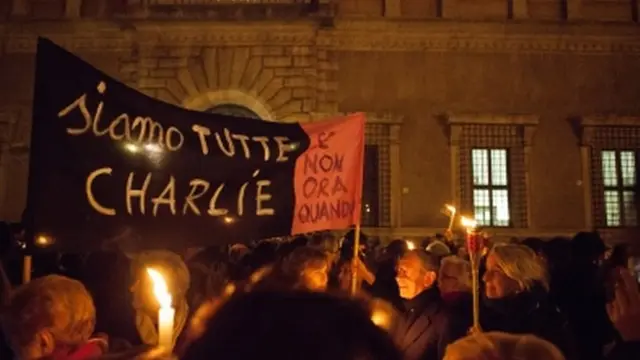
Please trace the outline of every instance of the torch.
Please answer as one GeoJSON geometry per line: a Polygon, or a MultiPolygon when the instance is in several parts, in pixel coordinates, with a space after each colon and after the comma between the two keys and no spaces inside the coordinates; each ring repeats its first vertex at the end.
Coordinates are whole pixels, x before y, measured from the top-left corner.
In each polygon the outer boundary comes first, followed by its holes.
{"type": "Polygon", "coordinates": [[[473,315],[473,329],[480,330],[479,311],[479,272],[480,260],[484,246],[484,238],[477,231],[477,222],[471,218],[461,217],[461,225],[466,229],[466,240],[467,250],[469,254],[472,274],[473,315]]]}
{"type": "Polygon", "coordinates": [[[449,216],[449,223],[447,228],[445,232],[445,236],[447,237],[447,240],[451,241],[452,239],[452,230],[454,223],[457,210],[454,206],[447,204],[445,204],[445,209],[449,216]]]}

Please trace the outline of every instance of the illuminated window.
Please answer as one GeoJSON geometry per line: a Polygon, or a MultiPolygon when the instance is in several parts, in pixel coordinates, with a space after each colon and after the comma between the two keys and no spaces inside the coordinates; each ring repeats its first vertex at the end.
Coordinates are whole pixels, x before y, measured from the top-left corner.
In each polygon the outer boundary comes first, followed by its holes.
{"type": "Polygon", "coordinates": [[[508,168],[508,153],[507,149],[471,149],[471,156],[473,193],[473,209],[475,218],[480,226],[488,226],[503,227],[510,226],[510,218],[508,168]]]}
{"type": "Polygon", "coordinates": [[[633,226],[637,225],[637,211],[635,207],[636,163],[636,153],[633,151],[619,150],[604,150],[600,152],[602,168],[602,178],[605,226],[610,227],[616,227],[633,226]]]}

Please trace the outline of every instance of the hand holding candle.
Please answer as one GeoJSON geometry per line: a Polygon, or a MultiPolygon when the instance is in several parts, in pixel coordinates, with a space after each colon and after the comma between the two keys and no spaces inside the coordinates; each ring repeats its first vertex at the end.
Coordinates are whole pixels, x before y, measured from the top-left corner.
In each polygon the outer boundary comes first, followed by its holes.
{"type": "Polygon", "coordinates": [[[153,283],[153,292],[160,306],[158,318],[158,347],[167,352],[172,353],[174,343],[173,338],[174,324],[175,310],[172,306],[172,297],[169,292],[167,284],[160,272],[152,268],[147,268],[147,272],[153,283]]]}

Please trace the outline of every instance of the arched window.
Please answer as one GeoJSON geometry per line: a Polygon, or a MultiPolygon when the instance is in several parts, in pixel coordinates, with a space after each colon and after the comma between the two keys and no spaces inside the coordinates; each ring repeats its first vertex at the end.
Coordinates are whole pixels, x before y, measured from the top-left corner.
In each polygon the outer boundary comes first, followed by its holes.
{"type": "Polygon", "coordinates": [[[230,104],[221,104],[213,107],[208,110],[208,112],[216,114],[231,116],[242,117],[246,118],[261,119],[256,113],[249,109],[245,107],[240,105],[230,104]]]}

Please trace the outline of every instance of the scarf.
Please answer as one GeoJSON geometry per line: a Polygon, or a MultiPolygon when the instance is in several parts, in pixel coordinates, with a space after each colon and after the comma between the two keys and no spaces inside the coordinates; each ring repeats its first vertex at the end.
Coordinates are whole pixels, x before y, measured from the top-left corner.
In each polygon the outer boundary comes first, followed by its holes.
{"type": "MultiPolygon", "coordinates": [[[[144,344],[154,346],[158,345],[158,335],[155,317],[152,318],[148,313],[137,309],[136,314],[136,327],[140,338],[144,344]]],[[[179,336],[184,328],[187,320],[189,308],[186,301],[181,301],[179,306],[176,310],[174,322],[173,344],[175,345],[179,336]]]]}

